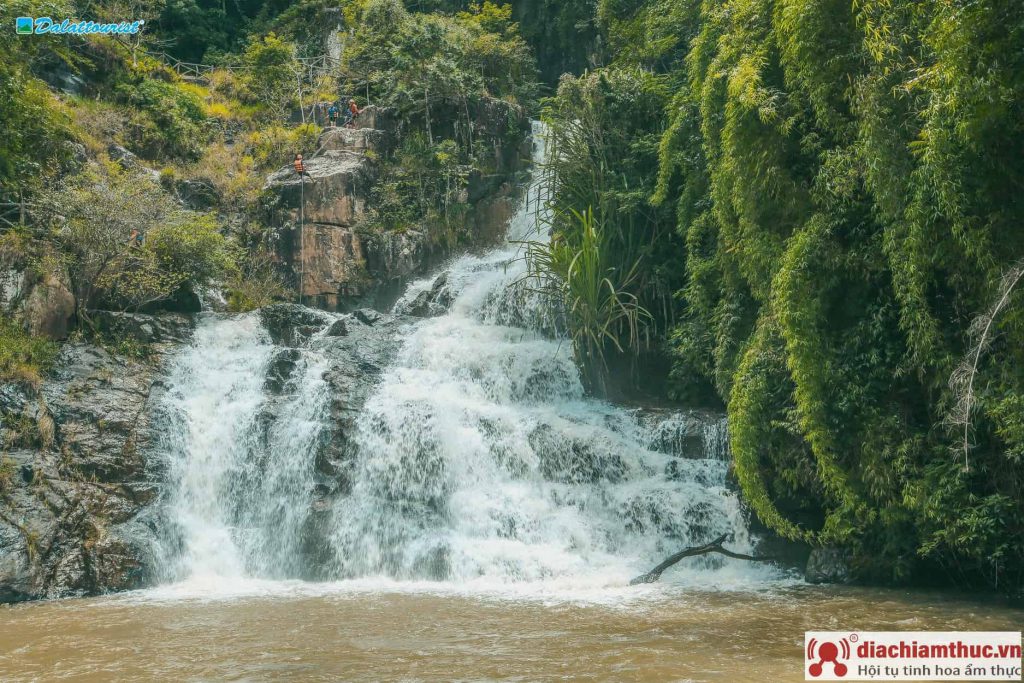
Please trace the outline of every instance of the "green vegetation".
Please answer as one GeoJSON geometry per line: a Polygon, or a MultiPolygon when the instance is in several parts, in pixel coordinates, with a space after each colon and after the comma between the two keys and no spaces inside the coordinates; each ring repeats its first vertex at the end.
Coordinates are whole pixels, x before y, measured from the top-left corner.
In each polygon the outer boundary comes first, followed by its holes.
{"type": "Polygon", "coordinates": [[[536,99],[535,62],[511,17],[511,6],[490,3],[474,4],[452,16],[409,12],[399,0],[370,0],[348,9],[355,32],[342,57],[353,76],[342,84],[343,91],[363,94],[376,104],[392,110],[404,129],[396,152],[381,159],[381,179],[375,187],[372,214],[364,229],[370,232],[401,231],[414,226],[427,226],[434,241],[451,245],[466,237],[465,217],[471,173],[489,176],[499,171],[503,153],[514,152],[524,133],[521,125],[524,109],[532,106],[536,99]],[[508,151],[495,151],[496,143],[508,151]]]}
{"type": "Polygon", "coordinates": [[[17,382],[33,386],[38,385],[41,379],[41,374],[48,369],[56,357],[58,350],[57,345],[49,340],[31,335],[10,319],[0,317],[0,382],[17,382]]]}
{"type": "Polygon", "coordinates": [[[278,254],[280,226],[269,225],[262,190],[267,174],[289,162],[295,150],[315,151],[320,128],[306,121],[314,105],[352,94],[386,108],[398,126],[392,147],[368,153],[378,164],[380,178],[363,232],[425,230],[434,243],[451,246],[468,238],[469,193],[486,193],[491,178],[500,178],[523,138],[524,109],[536,102],[535,62],[507,6],[490,3],[451,6],[448,14],[409,11],[398,0],[350,0],[289,3],[253,0],[227,5],[205,1],[62,4],[21,0],[9,8],[17,15],[89,16],[111,19],[128,10],[147,16],[144,34],[121,41],[99,36],[24,40],[9,32],[0,37],[0,108],[6,133],[0,141],[0,233],[24,235],[27,247],[11,267],[28,269],[74,295],[76,323],[90,328],[92,309],[132,311],[173,308],[210,284],[221,285],[233,310],[247,310],[294,296],[285,285],[278,254]],[[325,56],[335,28],[344,31],[342,65],[312,71],[299,58],[325,56]],[[159,53],[163,51],[221,66],[198,77],[177,72],[159,53]],[[132,229],[145,236],[141,246],[128,246],[132,229]]]}
{"type": "MultiPolygon", "coordinates": [[[[1024,8],[1011,3],[811,0],[603,0],[597,16],[611,51],[607,67],[564,82],[546,108],[556,145],[557,213],[567,218],[592,206],[603,230],[616,235],[601,257],[608,272],[631,274],[630,284],[616,287],[653,314],[652,328],[674,359],[674,394],[687,400],[714,394],[728,406],[737,476],[759,519],[784,536],[850,549],[860,577],[878,580],[932,580],[1003,588],[1024,582],[1024,479],[1020,467],[1024,433],[1024,308],[1019,285],[1024,245],[1024,207],[1018,198],[1024,163],[1019,142],[1024,139],[1024,8]]],[[[584,239],[585,226],[564,219],[553,232],[555,241],[584,239]]],[[[635,341],[624,328],[605,350],[635,341]]]]}
{"type": "MultiPolygon", "coordinates": [[[[592,209],[582,214],[573,212],[573,223],[555,233],[550,243],[532,242],[528,244],[526,257],[529,265],[528,282],[541,282],[541,290],[563,306],[577,361],[589,386],[603,394],[607,371],[606,348],[622,353],[625,347],[639,348],[641,337],[651,316],[627,290],[633,285],[641,263],[636,260],[628,270],[623,271],[612,263],[615,236],[595,218],[592,209]]],[[[555,221],[557,226],[565,226],[564,221],[555,221]]]]}
{"type": "Polygon", "coordinates": [[[181,210],[156,182],[144,175],[129,173],[111,163],[105,176],[90,172],[76,175],[44,196],[45,203],[54,213],[54,243],[58,252],[58,271],[74,296],[79,320],[88,323],[92,309],[138,310],[147,305],[170,299],[182,286],[201,288],[228,275],[235,266],[230,248],[211,217],[181,210]],[[125,234],[126,226],[140,231],[146,238],[142,245],[130,244],[125,234]]]}

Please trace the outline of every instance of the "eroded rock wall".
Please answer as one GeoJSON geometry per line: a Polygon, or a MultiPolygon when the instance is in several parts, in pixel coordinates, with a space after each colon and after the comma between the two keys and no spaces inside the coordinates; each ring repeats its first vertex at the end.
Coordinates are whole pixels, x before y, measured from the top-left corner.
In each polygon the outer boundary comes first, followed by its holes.
{"type": "MultiPolygon", "coordinates": [[[[385,306],[406,282],[435,266],[451,254],[454,245],[434,244],[425,230],[415,228],[393,232],[369,232],[359,229],[371,207],[371,194],[380,172],[379,160],[392,151],[401,134],[401,124],[390,111],[368,106],[358,120],[357,129],[327,128],[319,138],[316,149],[304,157],[307,175],[299,176],[290,163],[269,176],[264,188],[266,220],[277,231],[277,257],[307,305],[331,311],[348,311],[366,305],[385,306]]],[[[459,201],[469,206],[462,213],[472,244],[493,244],[500,240],[515,209],[516,185],[513,181],[523,150],[500,141],[510,118],[506,102],[482,108],[477,133],[494,138],[492,173],[473,172],[459,201]]]]}
{"type": "Polygon", "coordinates": [[[145,586],[154,574],[153,542],[155,531],[152,508],[159,495],[162,478],[160,464],[147,461],[146,453],[152,437],[151,408],[162,392],[160,355],[187,340],[192,322],[184,316],[119,316],[114,322],[153,343],[154,356],[144,361],[115,356],[101,347],[78,343],[65,343],[53,370],[37,388],[11,384],[0,385],[0,437],[5,451],[0,462],[0,602],[94,594],[145,586]]]}

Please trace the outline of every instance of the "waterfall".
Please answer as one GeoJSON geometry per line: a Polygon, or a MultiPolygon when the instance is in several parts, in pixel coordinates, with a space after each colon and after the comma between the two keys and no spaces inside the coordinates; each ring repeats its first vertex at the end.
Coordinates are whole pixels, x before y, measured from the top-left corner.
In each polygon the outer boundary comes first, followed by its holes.
{"type": "Polygon", "coordinates": [[[297,549],[313,483],[312,457],[324,422],[327,397],[323,359],[311,353],[281,351],[271,343],[256,314],[233,317],[207,314],[198,326],[192,346],[172,360],[167,384],[169,388],[157,418],[162,424],[159,449],[169,469],[168,527],[165,535],[173,560],[167,563],[166,578],[203,577],[238,578],[247,577],[290,578],[300,571],[297,549]],[[270,364],[284,360],[297,366],[274,396],[266,384],[270,364]]]}
{"type": "MultiPolygon", "coordinates": [[[[725,421],[719,416],[621,407],[585,395],[568,341],[537,332],[544,310],[527,288],[511,286],[526,275],[520,244],[541,222],[546,186],[542,171],[538,171],[509,230],[509,242],[486,253],[456,258],[439,274],[411,284],[393,310],[400,317],[426,292],[443,302],[434,318],[407,318],[397,358],[383,372],[354,423],[345,490],[330,501],[323,544],[317,576],[341,579],[374,577],[488,585],[557,581],[578,585],[621,585],[671,552],[730,532],[730,547],[745,553],[754,549],[739,499],[727,484],[728,452],[725,421]]],[[[284,351],[273,345],[255,316],[209,316],[200,325],[194,343],[172,365],[163,414],[163,451],[170,468],[168,553],[177,558],[167,579],[202,576],[282,579],[308,576],[298,546],[316,486],[314,465],[328,422],[329,390],[323,378],[329,362],[312,346],[284,351]],[[265,379],[283,352],[296,367],[282,387],[270,391],[265,379]]],[[[689,562],[681,571],[714,572],[736,563],[706,556],[689,562]]],[[[538,169],[545,150],[537,144],[538,169]]]]}
{"type": "MultiPolygon", "coordinates": [[[[443,293],[450,303],[446,314],[417,324],[409,332],[397,362],[389,369],[359,418],[353,492],[336,507],[334,540],[343,577],[383,575],[404,579],[514,582],[566,578],[621,581],[636,574],[636,567],[683,547],[729,532],[735,535],[735,548],[752,549],[737,496],[726,487],[727,454],[721,434],[722,420],[627,410],[586,396],[567,340],[549,338],[523,325],[539,318],[537,303],[513,285],[527,273],[519,243],[542,223],[546,181],[538,172],[510,229],[510,243],[485,255],[458,258],[443,273],[443,293]]],[[[399,313],[438,280],[432,278],[413,284],[395,308],[399,313]]],[[[543,162],[543,147],[538,145],[537,167],[543,162]]]]}

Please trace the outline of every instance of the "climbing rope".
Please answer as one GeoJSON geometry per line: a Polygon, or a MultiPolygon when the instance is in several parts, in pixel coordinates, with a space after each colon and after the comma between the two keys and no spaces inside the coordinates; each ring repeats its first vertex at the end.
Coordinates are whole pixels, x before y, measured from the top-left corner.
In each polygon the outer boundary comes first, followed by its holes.
{"type": "Polygon", "coordinates": [[[304,280],[304,262],[303,258],[304,244],[304,174],[300,174],[300,241],[298,258],[299,262],[300,277],[298,297],[298,301],[299,305],[303,305],[304,280]]]}

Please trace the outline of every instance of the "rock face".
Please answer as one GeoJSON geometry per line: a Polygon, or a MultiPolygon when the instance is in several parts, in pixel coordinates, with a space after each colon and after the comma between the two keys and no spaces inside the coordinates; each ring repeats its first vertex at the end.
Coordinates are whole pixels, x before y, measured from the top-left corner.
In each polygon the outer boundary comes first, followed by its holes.
{"type": "Polygon", "coordinates": [[[190,339],[193,323],[192,317],[182,314],[171,314],[151,315],[101,311],[93,313],[93,318],[99,329],[113,338],[133,340],[141,344],[182,344],[190,339]]]}
{"type": "Polygon", "coordinates": [[[410,318],[387,315],[366,308],[342,317],[331,317],[300,306],[281,304],[261,310],[261,319],[275,344],[281,347],[270,362],[266,379],[267,403],[263,408],[261,422],[268,426],[277,416],[276,404],[288,389],[288,381],[299,364],[300,353],[307,352],[321,355],[328,361],[324,377],[329,387],[329,421],[315,454],[315,487],[310,493],[308,513],[302,527],[300,550],[304,579],[315,580],[337,578],[330,573],[337,564],[332,556],[332,544],[327,541],[332,510],[338,498],[350,493],[350,478],[354,455],[352,441],[357,418],[385,368],[390,364],[400,347],[399,329],[410,322],[410,318]]]}
{"type": "Polygon", "coordinates": [[[53,277],[46,277],[32,288],[23,305],[23,315],[30,333],[47,337],[54,340],[67,338],[70,323],[75,312],[75,299],[69,290],[53,277]]]}
{"type": "Polygon", "coordinates": [[[22,321],[29,332],[55,340],[64,339],[67,335],[75,310],[74,298],[67,288],[52,276],[40,277],[24,264],[14,264],[18,267],[13,267],[0,273],[0,314],[5,314],[22,321]]]}
{"type": "MultiPolygon", "coordinates": [[[[348,311],[365,304],[387,305],[404,283],[428,270],[450,254],[450,247],[432,244],[427,231],[413,228],[399,232],[368,233],[358,228],[367,213],[379,169],[378,160],[389,154],[397,143],[399,125],[392,111],[366,106],[353,129],[327,127],[320,136],[316,150],[304,158],[307,175],[299,177],[291,163],[270,175],[264,187],[266,221],[276,228],[278,236],[277,256],[302,294],[302,303],[329,311],[348,311]]],[[[521,159],[522,150],[501,143],[512,120],[524,120],[521,110],[510,111],[508,104],[496,101],[481,108],[475,131],[493,141],[493,165],[496,172],[485,176],[478,172],[471,174],[462,197],[464,227],[476,245],[498,242],[515,210],[515,183],[509,182],[521,159]]]]}
{"type": "Polygon", "coordinates": [[[848,583],[853,579],[849,563],[849,554],[840,549],[827,547],[812,549],[807,561],[805,572],[805,579],[808,583],[817,584],[834,583],[843,584],[848,583]]]}
{"type": "MultiPolygon", "coordinates": [[[[0,602],[94,594],[143,586],[153,574],[152,542],[154,528],[149,506],[158,497],[160,473],[144,456],[151,437],[149,419],[152,404],[160,396],[159,361],[142,362],[116,357],[101,348],[83,344],[65,344],[53,371],[38,390],[11,384],[0,385],[0,435],[6,451],[0,462],[0,602]]],[[[120,320],[123,325],[154,330],[148,338],[181,339],[189,334],[187,318],[170,322],[137,315],[135,320],[120,320]]]]}
{"type": "Polygon", "coordinates": [[[277,171],[269,177],[264,189],[269,200],[267,208],[280,228],[281,242],[279,256],[293,271],[304,301],[327,310],[339,310],[343,297],[361,294],[360,282],[365,280],[365,258],[362,241],[353,228],[365,212],[367,199],[375,174],[375,163],[365,154],[379,137],[378,131],[326,129],[318,143],[319,152],[305,161],[308,176],[299,176],[291,165],[277,171]]]}

